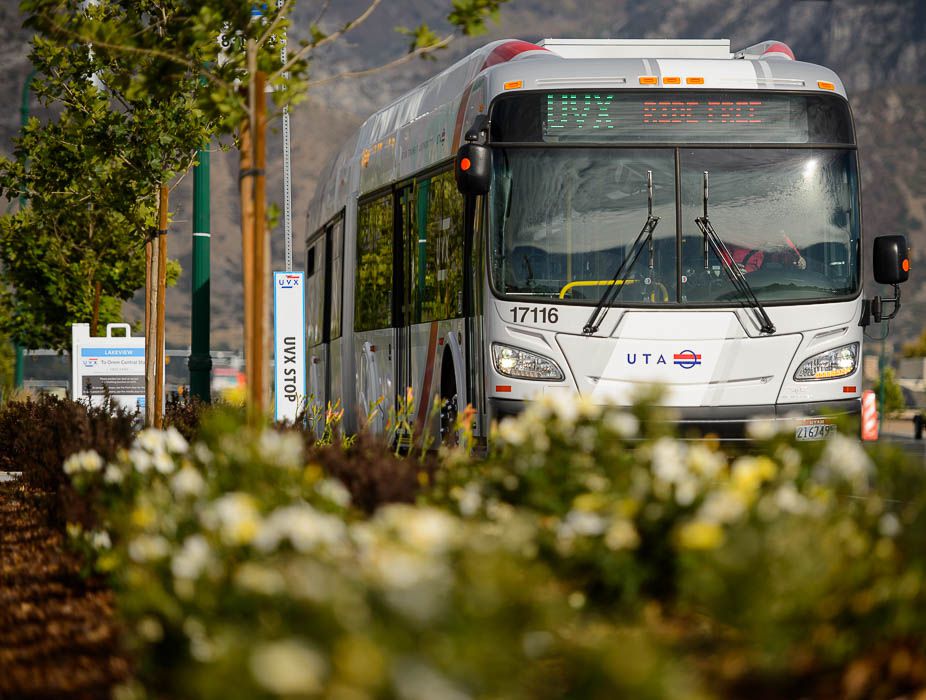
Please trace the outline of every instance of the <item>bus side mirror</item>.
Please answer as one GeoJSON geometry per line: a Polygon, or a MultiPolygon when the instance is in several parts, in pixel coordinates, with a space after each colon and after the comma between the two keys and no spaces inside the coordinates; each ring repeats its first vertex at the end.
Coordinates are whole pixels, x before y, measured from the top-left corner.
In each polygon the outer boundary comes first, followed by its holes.
{"type": "Polygon", "coordinates": [[[900,290],[898,285],[908,280],[910,265],[906,238],[902,235],[888,235],[875,238],[873,252],[873,275],[877,283],[893,285],[894,293],[893,298],[874,297],[870,303],[871,314],[876,322],[893,319],[897,314],[900,308],[900,290]],[[888,313],[885,308],[888,303],[894,305],[888,313]]]}
{"type": "Polygon", "coordinates": [[[485,195],[489,189],[491,170],[491,151],[488,146],[476,143],[466,143],[458,149],[455,165],[455,177],[458,189],[463,195],[485,195]]]}
{"type": "Polygon", "coordinates": [[[906,238],[902,235],[888,235],[875,238],[873,252],[873,275],[876,282],[883,284],[897,285],[908,280],[910,265],[906,238]]]}

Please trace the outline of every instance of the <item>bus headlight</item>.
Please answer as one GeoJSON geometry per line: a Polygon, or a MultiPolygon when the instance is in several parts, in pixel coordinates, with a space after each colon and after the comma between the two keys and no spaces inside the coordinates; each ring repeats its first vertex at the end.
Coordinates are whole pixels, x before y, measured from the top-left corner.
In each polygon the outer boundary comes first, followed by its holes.
{"type": "Polygon", "coordinates": [[[501,344],[493,344],[492,349],[495,368],[500,374],[511,377],[523,379],[539,380],[560,381],[564,379],[564,373],[553,360],[528,351],[501,344]]]}
{"type": "Polygon", "coordinates": [[[852,343],[813,356],[804,361],[798,368],[794,376],[795,381],[802,381],[836,379],[848,376],[855,372],[858,362],[859,343],[852,343]]]}

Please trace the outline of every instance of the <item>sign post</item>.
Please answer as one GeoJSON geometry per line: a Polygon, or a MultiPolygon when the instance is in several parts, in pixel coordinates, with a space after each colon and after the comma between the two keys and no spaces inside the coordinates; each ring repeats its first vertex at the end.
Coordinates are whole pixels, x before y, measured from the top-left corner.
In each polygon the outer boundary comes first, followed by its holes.
{"type": "Polygon", "coordinates": [[[305,324],[304,272],[274,272],[273,280],[274,294],[274,348],[275,370],[274,375],[275,417],[277,421],[294,421],[304,407],[306,392],[305,369],[305,324]]]}
{"type": "Polygon", "coordinates": [[[92,405],[102,405],[106,395],[110,395],[116,404],[132,411],[144,409],[145,393],[145,337],[132,337],[129,324],[107,324],[106,337],[91,337],[88,323],[72,324],[72,379],[71,392],[73,400],[83,400],[92,405]],[[113,336],[112,331],[116,328],[125,329],[125,337],[113,336]]]}

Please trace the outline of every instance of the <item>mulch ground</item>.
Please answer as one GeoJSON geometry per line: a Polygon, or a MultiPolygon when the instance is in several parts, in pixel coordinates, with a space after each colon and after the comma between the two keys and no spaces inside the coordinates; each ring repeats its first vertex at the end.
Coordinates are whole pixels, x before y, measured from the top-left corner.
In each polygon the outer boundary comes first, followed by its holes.
{"type": "Polygon", "coordinates": [[[113,596],[106,588],[81,580],[78,559],[65,549],[63,536],[46,525],[39,506],[42,496],[15,482],[0,483],[0,698],[52,698],[64,700],[108,698],[113,685],[128,676],[129,664],[118,652],[117,630],[113,621],[113,596]]]}

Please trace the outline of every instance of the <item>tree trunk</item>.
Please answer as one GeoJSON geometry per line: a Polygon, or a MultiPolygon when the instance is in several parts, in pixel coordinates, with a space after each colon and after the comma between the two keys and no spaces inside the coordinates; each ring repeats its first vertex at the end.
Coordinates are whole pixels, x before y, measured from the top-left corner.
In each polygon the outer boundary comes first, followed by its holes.
{"type": "Polygon", "coordinates": [[[154,426],[155,386],[156,378],[155,327],[156,316],[154,303],[156,294],[155,285],[156,276],[154,273],[156,261],[156,250],[155,239],[149,239],[146,243],[145,298],[145,407],[144,414],[146,427],[154,426]]]}
{"type": "Polygon", "coordinates": [[[266,78],[265,73],[257,71],[254,77],[256,98],[255,111],[256,117],[253,138],[255,157],[254,205],[253,210],[255,238],[254,270],[255,336],[255,345],[257,361],[255,366],[254,401],[258,415],[263,415],[268,408],[269,390],[268,383],[270,332],[268,321],[269,310],[268,297],[269,286],[268,282],[269,270],[268,242],[266,232],[266,96],[265,92],[266,78]]]}
{"type": "Polygon", "coordinates": [[[98,335],[99,316],[102,284],[100,281],[96,281],[94,289],[94,295],[90,328],[90,334],[93,338],[98,335]]]}
{"type": "Polygon", "coordinates": [[[157,314],[156,351],[157,355],[154,424],[156,428],[163,428],[163,416],[165,381],[166,351],[165,347],[166,283],[167,249],[167,236],[169,191],[166,184],[162,184],[160,188],[159,207],[159,222],[157,280],[157,314]]]}
{"type": "Polygon", "coordinates": [[[253,262],[254,240],[253,217],[253,166],[250,122],[246,119],[242,124],[240,135],[240,178],[239,182],[241,210],[242,252],[242,263],[244,307],[244,331],[245,375],[248,394],[248,414],[251,415],[251,386],[254,380],[253,321],[252,301],[253,297],[253,262]]]}

